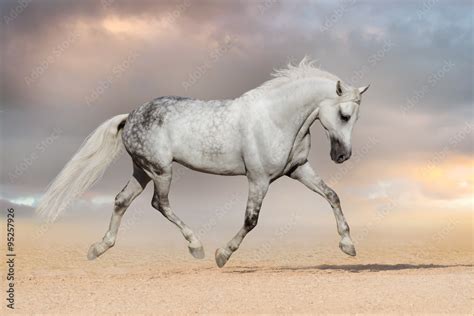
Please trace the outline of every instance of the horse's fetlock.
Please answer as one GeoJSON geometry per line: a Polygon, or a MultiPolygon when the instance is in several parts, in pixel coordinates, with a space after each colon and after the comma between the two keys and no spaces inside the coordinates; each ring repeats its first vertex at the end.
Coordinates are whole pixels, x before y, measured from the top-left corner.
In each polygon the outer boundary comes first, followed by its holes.
{"type": "Polygon", "coordinates": [[[106,238],[103,240],[105,245],[108,247],[113,247],[115,244],[115,238],[106,238]]]}
{"type": "Polygon", "coordinates": [[[349,236],[350,233],[350,229],[348,225],[346,224],[342,224],[338,229],[339,234],[344,237],[345,236],[349,236]]]}
{"type": "Polygon", "coordinates": [[[197,241],[197,240],[194,236],[193,232],[190,228],[186,227],[184,229],[183,227],[182,233],[185,238],[186,239],[192,241],[197,241]]]}
{"type": "Polygon", "coordinates": [[[235,252],[239,247],[239,246],[236,242],[232,242],[232,241],[228,244],[227,248],[232,252],[235,252]]]}

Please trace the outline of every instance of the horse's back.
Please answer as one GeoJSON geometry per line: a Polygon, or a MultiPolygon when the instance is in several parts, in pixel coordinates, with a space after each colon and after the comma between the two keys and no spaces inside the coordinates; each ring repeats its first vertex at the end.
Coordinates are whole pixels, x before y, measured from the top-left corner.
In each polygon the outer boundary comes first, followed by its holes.
{"type": "Polygon", "coordinates": [[[145,156],[149,159],[155,156],[171,155],[172,159],[191,168],[205,172],[224,174],[240,174],[245,172],[241,156],[239,126],[240,116],[239,109],[234,106],[232,100],[219,100],[205,101],[181,97],[160,97],[142,105],[132,112],[129,116],[123,130],[123,139],[126,149],[133,156],[145,156]]]}

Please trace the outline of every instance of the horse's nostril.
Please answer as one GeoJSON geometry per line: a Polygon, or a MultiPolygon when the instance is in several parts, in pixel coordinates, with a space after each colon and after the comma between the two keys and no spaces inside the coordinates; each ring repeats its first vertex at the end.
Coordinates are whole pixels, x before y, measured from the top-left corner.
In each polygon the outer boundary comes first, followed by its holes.
{"type": "Polygon", "coordinates": [[[337,157],[337,162],[343,162],[345,158],[346,157],[342,154],[337,157]]]}

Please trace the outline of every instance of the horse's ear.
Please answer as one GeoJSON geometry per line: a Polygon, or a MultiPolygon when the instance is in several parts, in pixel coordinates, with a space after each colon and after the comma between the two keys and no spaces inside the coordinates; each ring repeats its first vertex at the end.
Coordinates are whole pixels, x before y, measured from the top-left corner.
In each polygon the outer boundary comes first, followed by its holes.
{"type": "Polygon", "coordinates": [[[342,96],[343,92],[341,84],[341,83],[338,79],[336,86],[336,92],[338,96],[342,96]]]}
{"type": "Polygon", "coordinates": [[[370,84],[368,85],[367,86],[358,88],[360,94],[363,94],[366,90],[367,92],[367,90],[370,86],[370,84]]]}

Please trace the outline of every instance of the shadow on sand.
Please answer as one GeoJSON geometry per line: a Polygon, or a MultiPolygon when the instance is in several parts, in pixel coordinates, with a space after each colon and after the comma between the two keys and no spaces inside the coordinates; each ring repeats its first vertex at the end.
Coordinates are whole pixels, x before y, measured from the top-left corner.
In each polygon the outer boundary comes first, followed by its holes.
{"type": "Polygon", "coordinates": [[[362,272],[374,272],[391,271],[425,269],[438,269],[458,267],[473,267],[474,265],[470,264],[441,265],[435,264],[362,264],[340,265],[335,265],[329,264],[327,265],[305,266],[283,266],[270,268],[266,267],[248,266],[243,266],[235,267],[222,271],[225,273],[251,273],[260,271],[271,272],[300,271],[315,272],[319,272],[328,270],[343,271],[355,273],[362,272]]]}

